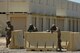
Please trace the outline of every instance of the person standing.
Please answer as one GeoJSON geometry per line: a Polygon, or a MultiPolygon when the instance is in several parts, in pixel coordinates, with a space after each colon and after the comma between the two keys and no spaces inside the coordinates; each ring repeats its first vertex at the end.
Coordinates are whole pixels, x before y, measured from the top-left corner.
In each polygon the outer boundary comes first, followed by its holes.
{"type": "Polygon", "coordinates": [[[55,30],[58,34],[58,37],[57,35],[58,40],[57,43],[58,41],[58,46],[57,51],[63,51],[60,49],[62,49],[61,42],[61,32],[59,28],[55,26],[55,25],[54,23],[50,29],[50,30],[52,34],[55,30]],[[58,49],[59,49],[60,50],[58,50],[58,49]]]}
{"type": "Polygon", "coordinates": [[[58,34],[58,38],[57,36],[58,40],[58,48],[59,50],[57,51],[62,51],[61,48],[62,50],[61,41],[61,32],[59,28],[57,32],[58,34]]]}
{"type": "Polygon", "coordinates": [[[11,35],[12,30],[13,32],[13,26],[12,26],[10,21],[8,21],[6,22],[7,26],[5,29],[6,33],[6,46],[7,48],[10,43],[11,35]]]}

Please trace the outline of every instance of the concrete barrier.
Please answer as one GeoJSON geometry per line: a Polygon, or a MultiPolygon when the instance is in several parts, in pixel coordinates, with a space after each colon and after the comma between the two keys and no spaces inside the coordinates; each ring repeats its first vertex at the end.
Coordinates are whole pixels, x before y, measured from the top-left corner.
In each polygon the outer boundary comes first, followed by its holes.
{"type": "MultiPolygon", "coordinates": [[[[79,47],[80,43],[80,39],[79,41],[80,37],[80,32],[70,32],[70,36],[69,34],[65,36],[67,39],[68,41],[69,39],[69,44],[67,49],[70,51],[73,51],[80,50],[80,45],[79,47]],[[67,37],[67,36],[68,36],[69,37],[67,37]]],[[[62,34],[62,36],[63,36],[63,35],[62,34]]],[[[62,39],[63,39],[63,38],[62,37],[62,39]]]]}
{"type": "Polygon", "coordinates": [[[30,32],[32,33],[28,32],[25,32],[24,36],[26,41],[26,46],[24,46],[28,49],[27,50],[29,49],[36,48],[35,50],[41,49],[44,50],[49,50],[47,49],[53,50],[55,45],[56,48],[57,46],[57,33],[55,31],[53,34],[46,32],[30,32]],[[55,42],[55,40],[56,40],[56,41],[55,42]]]}
{"type": "MultiPolygon", "coordinates": [[[[57,47],[57,39],[58,41],[57,36],[57,32],[52,33],[48,32],[30,32],[32,33],[28,32],[26,32],[24,33],[25,41],[25,48],[30,49],[35,48],[35,50],[40,49],[40,48],[43,49],[50,49],[55,50],[57,47]]],[[[74,46],[73,42],[74,44],[74,39],[73,41],[74,37],[74,33],[73,32],[65,31],[61,31],[61,38],[62,42],[61,43],[62,47],[70,51],[74,49],[73,45],[74,46]]]]}
{"type": "Polygon", "coordinates": [[[72,45],[74,49],[72,50],[80,50],[80,32],[73,32],[73,45],[72,45]]]}
{"type": "MultiPolygon", "coordinates": [[[[10,48],[17,48],[24,47],[28,50],[56,50],[57,46],[57,39],[58,41],[57,36],[57,32],[52,33],[48,32],[24,32],[25,43],[25,47],[24,45],[23,32],[20,30],[16,30],[12,32],[12,36],[10,46],[10,48]]],[[[80,32],[73,32],[65,31],[61,31],[61,40],[62,40],[61,44],[63,48],[65,48],[70,51],[79,50],[80,50],[80,45],[79,47],[80,43],[80,39],[79,41],[80,37],[80,32]]]]}
{"type": "Polygon", "coordinates": [[[72,35],[70,31],[61,31],[61,38],[62,42],[61,43],[62,47],[68,49],[66,50],[70,50],[70,44],[72,44],[71,41],[71,35],[72,35]]]}
{"type": "Polygon", "coordinates": [[[23,35],[23,31],[21,30],[14,30],[13,32],[12,30],[12,34],[11,41],[9,47],[10,48],[24,48],[24,42],[23,35]]]}

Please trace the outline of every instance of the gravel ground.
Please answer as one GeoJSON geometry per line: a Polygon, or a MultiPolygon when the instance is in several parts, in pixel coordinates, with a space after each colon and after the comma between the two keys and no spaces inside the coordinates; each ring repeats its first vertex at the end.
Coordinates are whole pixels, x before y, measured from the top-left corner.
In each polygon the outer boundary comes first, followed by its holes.
{"type": "Polygon", "coordinates": [[[70,52],[72,51],[62,52],[50,51],[26,51],[26,49],[10,49],[5,47],[5,44],[6,42],[4,37],[0,37],[0,53],[80,53],[80,51],[78,51],[70,52]]]}

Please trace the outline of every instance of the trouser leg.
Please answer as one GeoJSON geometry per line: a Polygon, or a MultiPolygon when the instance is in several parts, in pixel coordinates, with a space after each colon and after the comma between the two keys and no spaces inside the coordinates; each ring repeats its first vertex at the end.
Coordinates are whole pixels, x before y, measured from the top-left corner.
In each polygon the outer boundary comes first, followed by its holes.
{"type": "Polygon", "coordinates": [[[6,46],[7,48],[10,43],[10,37],[6,37],[6,46]]]}
{"type": "Polygon", "coordinates": [[[61,47],[62,49],[61,44],[59,41],[58,46],[58,47],[61,52],[61,47]]]}
{"type": "Polygon", "coordinates": [[[61,43],[61,33],[59,29],[57,33],[58,33],[58,46],[60,52],[62,48],[61,43]]]}

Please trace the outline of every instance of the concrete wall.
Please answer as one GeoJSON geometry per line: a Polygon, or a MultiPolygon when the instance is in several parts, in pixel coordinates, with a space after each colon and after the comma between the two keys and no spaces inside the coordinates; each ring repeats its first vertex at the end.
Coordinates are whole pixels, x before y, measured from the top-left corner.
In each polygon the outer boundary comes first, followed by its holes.
{"type": "Polygon", "coordinates": [[[55,4],[56,8],[56,15],[59,16],[67,16],[66,12],[67,10],[67,0],[56,0],[55,4]]]}
{"type": "MultiPolygon", "coordinates": [[[[0,12],[24,12],[41,14],[43,15],[35,15],[37,16],[30,14],[28,18],[26,26],[27,25],[28,25],[32,23],[32,24],[36,25],[39,30],[42,31],[43,28],[43,31],[49,29],[50,28],[52,24],[56,24],[58,27],[58,25],[59,21],[60,21],[60,24],[62,26],[59,26],[61,29],[62,30],[69,30],[69,27],[68,21],[63,21],[67,19],[66,18],[75,18],[73,17],[78,18],[80,17],[79,13],[80,15],[80,4],[78,3],[73,2],[65,0],[49,0],[51,1],[47,0],[36,0],[38,1],[34,0],[24,0],[26,1],[22,0],[14,0],[12,1],[8,0],[8,3],[7,0],[4,1],[1,1],[0,4],[0,12]],[[60,20],[58,21],[56,19],[55,21],[55,16],[63,16],[61,17],[65,16],[70,16],[65,18],[66,17],[64,17],[65,19],[61,21],[60,20]],[[51,15],[56,15],[54,16],[47,16],[44,14],[51,15]],[[36,17],[36,21],[35,22],[34,18],[31,17],[36,17]],[[65,23],[67,23],[67,25],[68,27],[66,27],[65,23]],[[38,19],[41,18],[40,20],[38,19]],[[44,20],[41,20],[42,19],[44,20]]],[[[78,20],[78,24],[77,21],[73,21],[75,22],[74,25],[74,27],[73,27],[73,23],[71,21],[70,24],[71,25],[70,28],[71,26],[70,30],[73,31],[73,29],[74,28],[74,31],[77,31],[77,27],[79,32],[80,31],[79,26],[80,26],[79,22],[79,18],[78,20]]],[[[6,17],[7,19],[7,15],[5,15],[6,17]]],[[[8,18],[10,18],[9,15],[8,18]]],[[[1,19],[4,20],[4,19],[5,18],[1,19]]],[[[5,16],[0,16],[3,17],[5,16]]],[[[28,26],[27,27],[28,29],[28,26]]]]}
{"type": "Polygon", "coordinates": [[[18,49],[23,48],[24,48],[24,42],[23,35],[23,31],[21,30],[14,30],[13,32],[12,30],[12,35],[10,45],[9,43],[9,48],[13,49],[20,48],[18,49]]]}
{"type": "Polygon", "coordinates": [[[28,2],[9,2],[9,6],[8,11],[11,12],[29,12],[29,7],[28,2]]]}
{"type": "Polygon", "coordinates": [[[7,12],[7,2],[0,2],[0,12],[7,12]]]}
{"type": "MultiPolygon", "coordinates": [[[[26,32],[24,33],[25,41],[26,45],[25,46],[26,48],[30,48],[30,49],[34,48],[38,48],[39,45],[41,47],[39,48],[44,48],[45,50],[45,44],[46,42],[46,47],[49,47],[50,45],[50,48],[53,48],[53,42],[55,47],[56,46],[57,48],[57,33],[55,32],[52,34],[48,32],[34,32],[28,33],[30,32],[26,32]],[[37,44],[38,44],[38,45],[37,46],[37,44]]],[[[66,47],[64,48],[66,48],[70,51],[76,50],[80,50],[80,46],[79,48],[80,43],[79,39],[80,35],[79,37],[80,33],[80,32],[73,32],[65,31],[61,31],[61,36],[62,44],[61,45],[66,47]]]]}
{"type": "Polygon", "coordinates": [[[73,45],[74,43],[73,47],[74,49],[72,50],[80,50],[80,45],[79,47],[80,43],[80,40],[79,42],[80,36],[80,32],[74,32],[73,35],[74,33],[73,38],[73,45]]]}
{"type": "Polygon", "coordinates": [[[30,2],[0,2],[0,12],[29,12],[29,6],[28,3],[30,2]]]}
{"type": "MultiPolygon", "coordinates": [[[[79,21],[80,23],[80,19],[78,18],[74,18],[74,20],[72,16],[71,18],[69,17],[62,17],[56,16],[58,17],[53,16],[49,16],[37,14],[31,14],[33,15],[29,15],[28,20],[29,18],[28,23],[27,25],[32,24],[37,27],[39,31],[44,31],[49,30],[52,25],[53,24],[54,24],[62,30],[60,31],[69,31],[80,32],[79,25],[80,27],[79,21]]],[[[29,27],[29,26],[28,25],[28,27],[29,27]]]]}
{"type": "MultiPolygon", "coordinates": [[[[38,28],[39,31],[46,31],[46,30],[49,30],[53,23],[54,24],[61,29],[61,31],[77,31],[77,32],[80,32],[79,26],[80,26],[79,22],[80,22],[80,19],[71,19],[67,17],[67,18],[63,18],[63,17],[45,16],[45,15],[38,15],[38,14],[10,14],[11,15],[1,14],[0,16],[1,16],[1,25],[4,26],[3,28],[6,26],[6,22],[7,20],[15,21],[10,19],[10,17],[13,17],[16,18],[17,17],[19,18],[19,17],[24,17],[25,16],[26,17],[26,21],[25,22],[27,23],[24,25],[25,27],[24,27],[27,30],[29,28],[29,24],[32,24],[38,28]],[[19,15],[21,15],[19,16],[19,15]],[[25,15],[23,16],[23,15],[25,15]],[[6,20],[4,21],[4,20],[6,20]],[[5,23],[3,24],[3,23],[5,23]]],[[[18,25],[19,23],[17,23],[18,25]]],[[[20,28],[19,26],[18,28],[20,28]]],[[[18,19],[17,20],[18,20],[18,19]]],[[[20,19],[19,19],[20,20],[20,19]]],[[[16,24],[16,23],[15,24],[16,24]]],[[[15,26],[15,25],[14,25],[15,26]]]]}
{"type": "Polygon", "coordinates": [[[32,2],[30,2],[30,11],[35,13],[46,14],[50,15],[55,14],[55,4],[53,7],[53,1],[55,0],[49,0],[51,1],[45,0],[39,0],[35,1],[35,0],[32,2]]]}
{"type": "MultiPolygon", "coordinates": [[[[26,32],[24,33],[25,41],[26,45],[25,46],[26,48],[30,48],[30,49],[34,48],[38,49],[39,47],[45,49],[45,43],[46,45],[47,50],[49,47],[51,48],[57,47],[57,33],[55,32],[52,34],[48,32],[34,32],[28,33],[30,32],[26,32]],[[54,43],[54,47],[53,46],[54,43]]],[[[64,45],[68,50],[72,50],[73,46],[72,48],[72,42],[70,41],[72,41],[71,37],[72,37],[70,32],[64,31],[65,32],[60,32],[62,33],[61,38],[62,42],[63,42],[65,43],[61,45],[63,46],[64,45]],[[68,45],[67,43],[68,41],[68,45]]]]}
{"type": "Polygon", "coordinates": [[[68,2],[67,3],[67,15],[69,16],[76,17],[80,17],[79,15],[80,11],[79,8],[80,10],[80,4],[75,2],[70,1],[68,2]]]}
{"type": "Polygon", "coordinates": [[[80,9],[79,11],[80,7],[80,4],[75,2],[64,0],[49,0],[51,1],[47,0],[36,0],[38,1],[34,0],[14,0],[9,2],[9,0],[8,1],[7,3],[7,0],[4,1],[0,1],[0,5],[1,9],[0,7],[0,12],[24,12],[35,13],[46,14],[51,15],[64,16],[69,16],[76,17],[80,17],[79,15],[80,13],[80,9]]]}
{"type": "Polygon", "coordinates": [[[31,33],[27,32],[23,33],[26,35],[24,35],[25,39],[25,44],[26,42],[25,47],[25,48],[29,49],[27,48],[37,48],[35,49],[42,48],[46,48],[44,47],[49,48],[54,48],[55,45],[57,48],[57,36],[53,36],[58,34],[55,33],[51,34],[52,33],[42,32],[44,33],[40,32],[32,33],[34,32],[31,33]],[[32,34],[33,34],[33,35],[32,36],[32,34]],[[56,41],[55,42],[55,40],[56,40],[56,41]]]}

